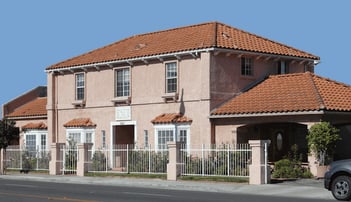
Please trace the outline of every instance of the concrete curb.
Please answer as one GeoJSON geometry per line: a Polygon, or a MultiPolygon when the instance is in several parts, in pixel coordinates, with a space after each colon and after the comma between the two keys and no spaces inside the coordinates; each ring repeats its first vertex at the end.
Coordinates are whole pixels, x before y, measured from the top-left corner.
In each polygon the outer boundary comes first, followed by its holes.
{"type": "Polygon", "coordinates": [[[182,181],[169,181],[158,179],[123,178],[117,177],[89,177],[67,176],[43,175],[34,175],[16,174],[14,175],[0,175],[0,179],[24,180],[33,181],[38,181],[60,183],[85,184],[90,184],[112,186],[137,187],[161,189],[184,190],[194,191],[217,192],[223,193],[244,194],[261,195],[278,196],[298,198],[306,198],[326,200],[333,199],[331,193],[322,187],[322,181],[316,183],[314,182],[309,184],[303,181],[300,183],[285,183],[261,185],[253,185],[234,183],[206,182],[182,181]]]}

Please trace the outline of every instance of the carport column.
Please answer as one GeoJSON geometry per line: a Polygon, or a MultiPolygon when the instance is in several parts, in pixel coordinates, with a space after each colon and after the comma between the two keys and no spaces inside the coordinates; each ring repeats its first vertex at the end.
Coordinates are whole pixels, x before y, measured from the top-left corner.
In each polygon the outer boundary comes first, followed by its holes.
{"type": "MultiPolygon", "coordinates": [[[[270,140],[249,140],[249,143],[252,150],[252,161],[250,166],[249,164],[249,184],[265,184],[265,181],[270,182],[270,171],[268,163],[265,165],[265,144],[267,144],[267,149],[270,143],[270,140]]],[[[267,161],[268,162],[268,158],[267,161]]]]}
{"type": "Polygon", "coordinates": [[[4,157],[5,153],[5,151],[2,147],[0,151],[0,175],[6,174],[5,173],[4,167],[5,168],[4,164],[5,162],[4,163],[5,155],[4,157]]]}
{"type": "Polygon", "coordinates": [[[78,149],[77,169],[77,176],[84,176],[85,173],[88,172],[88,167],[89,163],[88,161],[89,153],[89,149],[92,148],[93,143],[82,143],[84,144],[79,144],[77,145],[78,149]]]}
{"type": "Polygon", "coordinates": [[[181,164],[180,166],[179,160],[180,144],[175,142],[169,142],[167,143],[168,147],[169,157],[169,161],[167,165],[167,180],[177,180],[177,178],[180,174],[181,164]]]}
{"type": "MultiPolygon", "coordinates": [[[[60,152],[61,148],[66,144],[64,143],[53,143],[51,146],[51,159],[49,163],[49,174],[52,175],[57,175],[61,174],[60,167],[61,164],[63,159],[60,159],[60,152]]],[[[61,157],[64,158],[64,157],[65,156],[61,157]]]]}

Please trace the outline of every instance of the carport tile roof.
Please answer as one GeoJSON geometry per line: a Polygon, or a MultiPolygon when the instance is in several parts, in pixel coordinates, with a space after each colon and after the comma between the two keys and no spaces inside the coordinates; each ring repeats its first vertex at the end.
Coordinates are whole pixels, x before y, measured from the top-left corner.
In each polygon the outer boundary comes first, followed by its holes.
{"type": "Polygon", "coordinates": [[[166,30],[132,36],[100,48],[58,63],[48,67],[47,70],[51,70],[71,67],[83,65],[93,65],[91,64],[122,60],[173,53],[185,51],[206,49],[209,48],[220,48],[259,53],[271,54],[296,57],[319,60],[319,57],[297,49],[239,29],[227,25],[219,22],[210,22],[206,23],[182,27],[166,30]]]}
{"type": "Polygon", "coordinates": [[[47,111],[46,107],[47,103],[47,97],[39,97],[32,101],[25,104],[18,108],[14,111],[6,116],[7,117],[15,118],[16,117],[24,117],[41,116],[45,116],[47,115],[47,111]]]}
{"type": "Polygon", "coordinates": [[[338,111],[351,112],[351,86],[325,78],[319,76],[309,72],[300,73],[270,76],[265,80],[251,89],[230,100],[212,112],[211,115],[231,115],[246,114],[269,113],[290,112],[313,111],[325,110],[332,111],[338,111]]]}

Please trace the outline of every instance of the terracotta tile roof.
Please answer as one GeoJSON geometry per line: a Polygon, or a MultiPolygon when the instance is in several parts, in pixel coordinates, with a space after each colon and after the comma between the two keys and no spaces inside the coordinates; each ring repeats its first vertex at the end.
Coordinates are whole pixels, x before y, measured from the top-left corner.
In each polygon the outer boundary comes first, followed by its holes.
{"type": "Polygon", "coordinates": [[[46,116],[47,114],[46,106],[47,104],[47,98],[45,97],[40,97],[36,99],[23,105],[15,110],[15,111],[5,116],[8,117],[22,117],[41,116],[46,116]]]}
{"type": "Polygon", "coordinates": [[[193,120],[181,114],[177,113],[166,113],[158,116],[151,121],[154,124],[161,124],[178,123],[189,123],[193,120]]]}
{"type": "Polygon", "coordinates": [[[92,64],[102,62],[107,62],[149,56],[193,50],[197,50],[216,47],[221,48],[237,50],[280,55],[298,57],[319,60],[319,57],[311,54],[253,34],[218,22],[210,22],[201,24],[177,28],[161,31],[133,36],[116,42],[81,55],[53,65],[47,68],[48,70],[92,64]]]}
{"type": "Polygon", "coordinates": [[[23,126],[22,127],[23,130],[30,129],[47,129],[47,125],[45,123],[41,122],[37,123],[29,123],[23,126]]]}
{"type": "Polygon", "coordinates": [[[96,124],[92,122],[90,118],[76,118],[78,119],[73,119],[64,124],[64,127],[95,127],[96,125],[96,124]]]}
{"type": "Polygon", "coordinates": [[[342,111],[351,112],[351,86],[318,76],[307,71],[306,73],[301,73],[271,76],[258,85],[236,97],[235,97],[212,112],[212,115],[233,115],[242,114],[265,113],[288,112],[314,111],[319,110],[342,111]]]}

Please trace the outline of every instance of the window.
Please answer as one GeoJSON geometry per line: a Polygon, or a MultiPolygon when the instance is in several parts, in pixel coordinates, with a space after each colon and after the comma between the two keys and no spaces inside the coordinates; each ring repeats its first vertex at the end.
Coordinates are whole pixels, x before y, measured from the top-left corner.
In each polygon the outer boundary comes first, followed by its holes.
{"type": "Polygon", "coordinates": [[[144,144],[145,148],[149,148],[149,139],[148,130],[144,130],[144,144]]]}
{"type": "Polygon", "coordinates": [[[80,73],[75,75],[76,83],[76,100],[84,100],[85,98],[85,80],[84,73],[80,73]]]}
{"type": "Polygon", "coordinates": [[[252,76],[253,74],[253,63],[252,58],[242,57],[241,60],[241,75],[248,76],[252,76]]]}
{"type": "Polygon", "coordinates": [[[174,141],[180,142],[187,145],[188,149],[190,145],[190,125],[185,124],[187,125],[156,125],[154,126],[155,130],[155,149],[158,150],[164,150],[168,148],[167,146],[167,142],[174,141]]]}
{"type": "Polygon", "coordinates": [[[167,149],[167,142],[172,141],[174,141],[174,131],[171,129],[166,129],[162,130],[158,130],[158,135],[157,133],[158,139],[158,148],[159,150],[163,150],[167,149]]]}
{"type": "Polygon", "coordinates": [[[46,131],[38,130],[26,130],[24,133],[24,138],[25,148],[29,151],[35,151],[39,150],[40,151],[47,150],[47,133],[46,131]]]}
{"type": "Polygon", "coordinates": [[[173,93],[177,92],[177,63],[175,62],[171,62],[173,63],[166,63],[166,93],[173,93]]]}
{"type": "Polygon", "coordinates": [[[41,149],[42,150],[46,150],[47,141],[46,137],[47,139],[46,134],[41,134],[40,142],[42,143],[40,143],[41,149]]]}
{"type": "Polygon", "coordinates": [[[286,61],[278,61],[278,68],[277,73],[280,74],[285,74],[289,73],[289,69],[288,62],[286,61]]]}
{"type": "Polygon", "coordinates": [[[26,149],[29,151],[35,151],[36,149],[36,135],[31,134],[27,134],[29,135],[26,135],[26,149]]]}
{"type": "Polygon", "coordinates": [[[105,148],[106,148],[106,134],[105,130],[103,130],[101,131],[102,143],[102,147],[105,148]]]}
{"type": "Polygon", "coordinates": [[[124,68],[122,69],[116,69],[115,72],[115,97],[120,97],[129,96],[130,94],[130,69],[128,68],[124,68]]]}
{"type": "Polygon", "coordinates": [[[69,145],[74,145],[84,143],[94,143],[94,135],[95,133],[93,129],[76,128],[74,129],[67,129],[66,131],[67,133],[66,140],[69,145]]]}

